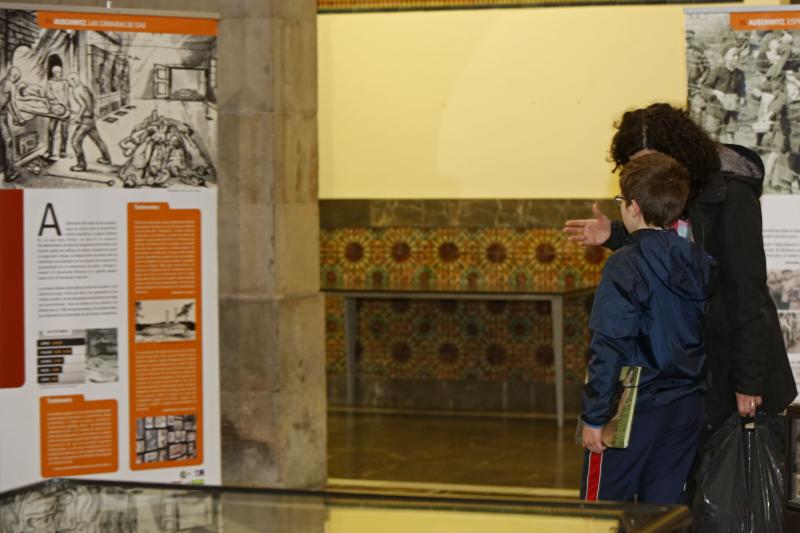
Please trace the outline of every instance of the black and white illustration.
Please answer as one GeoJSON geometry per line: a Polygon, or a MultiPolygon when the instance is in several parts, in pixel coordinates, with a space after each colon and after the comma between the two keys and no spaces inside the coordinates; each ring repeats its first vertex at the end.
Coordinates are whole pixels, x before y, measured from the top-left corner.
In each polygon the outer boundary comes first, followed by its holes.
{"type": "Polygon", "coordinates": [[[761,30],[735,31],[731,28],[729,13],[694,13],[687,16],[686,41],[688,92],[688,106],[693,118],[714,138],[722,142],[744,145],[759,153],[765,166],[764,194],[800,194],[800,30],[780,31],[761,30]]]}
{"type": "Polygon", "coordinates": [[[88,383],[107,383],[119,381],[117,328],[98,328],[96,329],[64,330],[52,330],[40,332],[37,342],[37,380],[41,387],[58,387],[88,383]]]}
{"type": "Polygon", "coordinates": [[[0,56],[0,188],[145,187],[194,188],[216,186],[216,132],[217,40],[212,36],[40,29],[35,10],[0,10],[0,31],[5,45],[0,56]]]}
{"type": "Polygon", "coordinates": [[[137,420],[137,428],[141,425],[145,427],[162,428],[164,429],[146,429],[141,436],[137,430],[137,463],[143,463],[173,461],[192,459],[197,458],[197,423],[195,414],[182,415],[165,417],[149,417],[137,420]],[[163,422],[163,426],[158,425],[163,422]]]}
{"type": "Polygon", "coordinates": [[[84,484],[60,483],[22,491],[0,499],[0,532],[24,532],[93,533],[117,532],[122,533],[146,532],[150,533],[185,532],[208,533],[219,530],[221,512],[219,496],[178,489],[122,488],[84,484]]]}
{"type": "Polygon", "coordinates": [[[800,354],[800,313],[796,312],[786,312],[778,314],[785,345],[788,353],[793,354],[800,354]]]}
{"type": "Polygon", "coordinates": [[[768,272],[767,280],[770,293],[775,303],[776,307],[779,311],[790,311],[788,310],[800,311],[800,271],[787,269],[780,270],[772,270],[768,272]]]}
{"type": "Polygon", "coordinates": [[[149,300],[137,301],[135,305],[136,319],[136,343],[155,342],[169,342],[192,341],[196,339],[195,299],[176,299],[174,300],[149,300]]]}

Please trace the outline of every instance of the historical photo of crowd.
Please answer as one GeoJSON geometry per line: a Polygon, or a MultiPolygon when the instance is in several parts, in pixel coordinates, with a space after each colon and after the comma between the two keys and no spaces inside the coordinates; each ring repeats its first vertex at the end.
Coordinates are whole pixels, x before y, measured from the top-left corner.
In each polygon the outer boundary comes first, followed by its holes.
{"type": "Polygon", "coordinates": [[[800,353],[800,313],[790,312],[779,313],[780,324],[783,335],[786,348],[788,353],[800,353]]]}
{"type": "Polygon", "coordinates": [[[0,188],[131,187],[194,188],[216,186],[216,37],[160,34],[39,29],[35,11],[0,9],[0,29],[6,46],[0,49],[0,188]]]}
{"type": "Polygon", "coordinates": [[[198,453],[197,446],[197,423],[195,414],[176,416],[164,416],[140,418],[136,422],[136,464],[187,460],[196,458],[198,453]]]}
{"type": "Polygon", "coordinates": [[[137,343],[154,342],[169,342],[192,341],[196,339],[195,299],[176,299],[174,300],[150,300],[136,301],[135,306],[136,329],[135,338],[137,343]]]}
{"type": "Polygon", "coordinates": [[[776,306],[779,311],[784,311],[791,310],[800,311],[800,271],[788,269],[772,270],[768,272],[767,281],[769,289],[776,306]]]}
{"type": "Polygon", "coordinates": [[[729,15],[724,13],[714,13],[688,18],[686,36],[688,103],[691,115],[712,137],[721,142],[741,144],[759,152],[765,167],[764,194],[800,194],[800,31],[733,31],[730,26],[729,15]]]}

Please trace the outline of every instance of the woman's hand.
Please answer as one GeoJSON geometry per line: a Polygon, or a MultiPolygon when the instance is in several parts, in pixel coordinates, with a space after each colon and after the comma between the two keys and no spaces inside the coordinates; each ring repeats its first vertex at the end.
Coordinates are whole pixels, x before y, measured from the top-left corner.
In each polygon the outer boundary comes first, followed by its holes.
{"type": "Polygon", "coordinates": [[[762,396],[754,396],[738,393],[735,394],[736,398],[738,411],[741,417],[755,417],[756,415],[757,408],[761,406],[762,402],[762,396]]]}
{"type": "Polygon", "coordinates": [[[583,425],[582,438],[584,447],[591,452],[601,454],[606,448],[602,441],[602,428],[592,428],[584,423],[583,425]]]}
{"type": "Polygon", "coordinates": [[[592,211],[595,218],[591,219],[573,220],[569,220],[565,222],[564,231],[570,234],[569,240],[586,246],[593,245],[597,246],[601,245],[608,240],[611,234],[611,222],[609,218],[604,215],[596,203],[592,207],[592,211]]]}

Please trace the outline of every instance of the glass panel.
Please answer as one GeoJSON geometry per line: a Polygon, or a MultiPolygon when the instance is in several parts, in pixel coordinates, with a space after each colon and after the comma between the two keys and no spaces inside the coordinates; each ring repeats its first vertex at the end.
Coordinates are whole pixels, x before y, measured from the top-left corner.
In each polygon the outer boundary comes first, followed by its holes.
{"type": "Polygon", "coordinates": [[[619,528],[651,527],[650,531],[674,531],[688,525],[689,513],[686,508],[648,505],[586,504],[575,500],[555,499],[522,502],[513,500],[398,496],[367,494],[299,491],[228,489],[193,486],[122,484],[71,480],[55,480],[28,488],[0,495],[0,530],[11,533],[90,532],[207,532],[244,533],[268,531],[272,533],[329,533],[435,531],[444,533],[556,531],[560,532],[615,531],[619,528]]]}

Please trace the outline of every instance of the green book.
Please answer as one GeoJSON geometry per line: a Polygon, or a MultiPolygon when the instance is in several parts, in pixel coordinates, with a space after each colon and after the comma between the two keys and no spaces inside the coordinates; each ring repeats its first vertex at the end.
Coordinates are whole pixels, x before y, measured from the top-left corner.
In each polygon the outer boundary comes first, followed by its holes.
{"type": "Polygon", "coordinates": [[[623,449],[628,447],[632,425],[635,414],[636,401],[641,373],[641,367],[623,367],[620,374],[620,382],[616,397],[616,407],[614,416],[602,429],[602,441],[608,448],[619,448],[623,449]]]}

